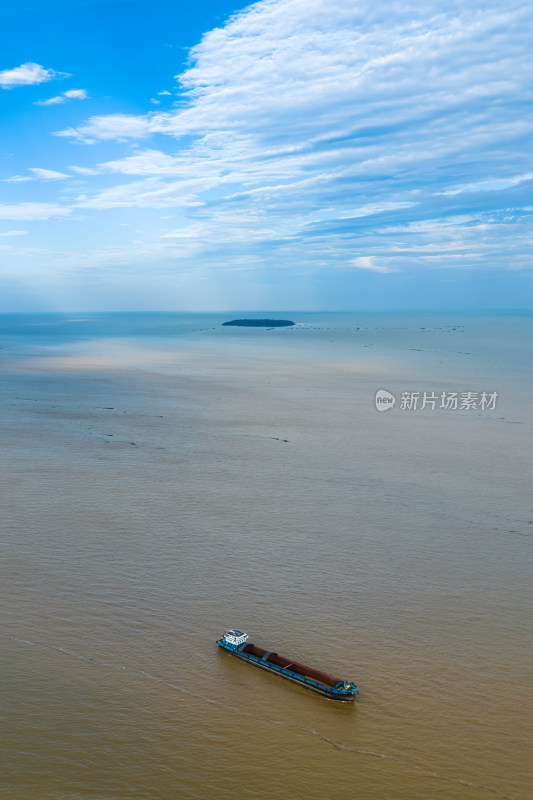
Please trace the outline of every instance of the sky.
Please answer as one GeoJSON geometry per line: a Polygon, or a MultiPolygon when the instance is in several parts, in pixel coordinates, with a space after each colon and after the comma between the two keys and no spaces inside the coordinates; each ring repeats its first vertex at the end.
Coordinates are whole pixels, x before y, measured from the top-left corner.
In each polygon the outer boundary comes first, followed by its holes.
{"type": "Polygon", "coordinates": [[[382,0],[265,0],[251,5],[223,0],[171,1],[21,0],[0,10],[0,311],[297,309],[304,310],[525,310],[533,308],[532,5],[526,0],[448,0],[382,0]]]}

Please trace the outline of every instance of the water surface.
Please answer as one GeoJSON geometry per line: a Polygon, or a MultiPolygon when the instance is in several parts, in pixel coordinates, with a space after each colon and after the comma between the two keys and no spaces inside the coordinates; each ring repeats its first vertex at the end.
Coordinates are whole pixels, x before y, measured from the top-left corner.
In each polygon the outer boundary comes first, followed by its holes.
{"type": "Polygon", "coordinates": [[[297,327],[273,330],[221,328],[221,322],[236,315],[8,315],[0,316],[2,437],[2,661],[1,796],[7,800],[164,800],[179,797],[269,797],[408,800],[530,796],[527,761],[530,743],[530,582],[533,511],[530,497],[531,387],[531,316],[293,314],[297,327]],[[254,642],[358,683],[362,694],[354,707],[339,706],[217,651],[213,641],[231,625],[247,631],[254,642]],[[494,411],[375,411],[374,394],[379,387],[394,391],[498,391],[494,411]]]}

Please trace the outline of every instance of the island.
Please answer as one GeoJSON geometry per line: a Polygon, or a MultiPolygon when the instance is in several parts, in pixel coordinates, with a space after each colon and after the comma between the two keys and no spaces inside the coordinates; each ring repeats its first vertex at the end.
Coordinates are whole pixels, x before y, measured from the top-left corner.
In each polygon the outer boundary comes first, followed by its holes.
{"type": "Polygon", "coordinates": [[[258,327],[266,327],[268,328],[294,326],[295,322],[289,320],[269,319],[237,319],[221,323],[225,326],[258,327]]]}

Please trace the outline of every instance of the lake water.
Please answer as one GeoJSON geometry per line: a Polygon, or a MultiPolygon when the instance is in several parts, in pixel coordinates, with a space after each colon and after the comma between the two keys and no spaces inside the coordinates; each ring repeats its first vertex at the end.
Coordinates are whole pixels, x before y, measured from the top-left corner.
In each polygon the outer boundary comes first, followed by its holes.
{"type": "Polygon", "coordinates": [[[524,315],[294,314],[295,327],[275,330],[223,328],[221,322],[236,315],[154,314],[1,315],[0,320],[2,487],[0,570],[2,592],[1,657],[0,796],[3,800],[173,800],[177,798],[277,798],[351,800],[464,800],[531,797],[530,753],[531,743],[531,551],[533,528],[531,485],[533,317],[524,315]],[[213,644],[225,628],[246,630],[254,643],[358,683],[361,695],[354,705],[336,704],[232,658],[213,644]],[[435,408],[401,409],[401,393],[436,394],[435,408]],[[474,392],[477,408],[439,408],[441,396],[474,392]],[[373,398],[380,388],[397,397],[394,409],[378,414],[373,398]],[[494,407],[480,408],[482,393],[498,395],[494,407]]]}

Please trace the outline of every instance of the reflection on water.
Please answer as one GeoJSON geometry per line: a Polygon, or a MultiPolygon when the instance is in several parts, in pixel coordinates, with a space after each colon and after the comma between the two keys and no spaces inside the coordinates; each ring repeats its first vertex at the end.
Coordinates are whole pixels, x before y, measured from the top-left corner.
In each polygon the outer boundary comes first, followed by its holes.
{"type": "Polygon", "coordinates": [[[299,329],[226,336],[203,318],[175,315],[136,315],[134,330],[108,315],[97,321],[88,336],[59,333],[59,319],[26,318],[18,331],[3,322],[2,446],[4,455],[1,570],[5,612],[2,630],[2,791],[9,800],[84,798],[168,800],[177,797],[271,797],[408,800],[494,797],[525,798],[528,722],[524,714],[528,634],[528,577],[533,518],[529,503],[527,435],[532,428],[526,360],[519,360],[528,318],[503,319],[497,355],[482,344],[494,338],[494,321],[440,319],[431,331],[420,319],[403,318],[401,340],[396,316],[375,318],[361,338],[358,317],[316,315],[299,329]],[[253,642],[357,682],[362,693],[354,708],[337,705],[219,652],[213,641],[230,625],[248,631],[253,642]],[[500,406],[489,414],[375,412],[373,397],[382,385],[393,391],[425,385],[474,391],[481,383],[500,392],[500,406]],[[27,329],[43,320],[56,329],[55,340],[27,329]],[[168,326],[181,330],[173,341],[168,326]]]}

